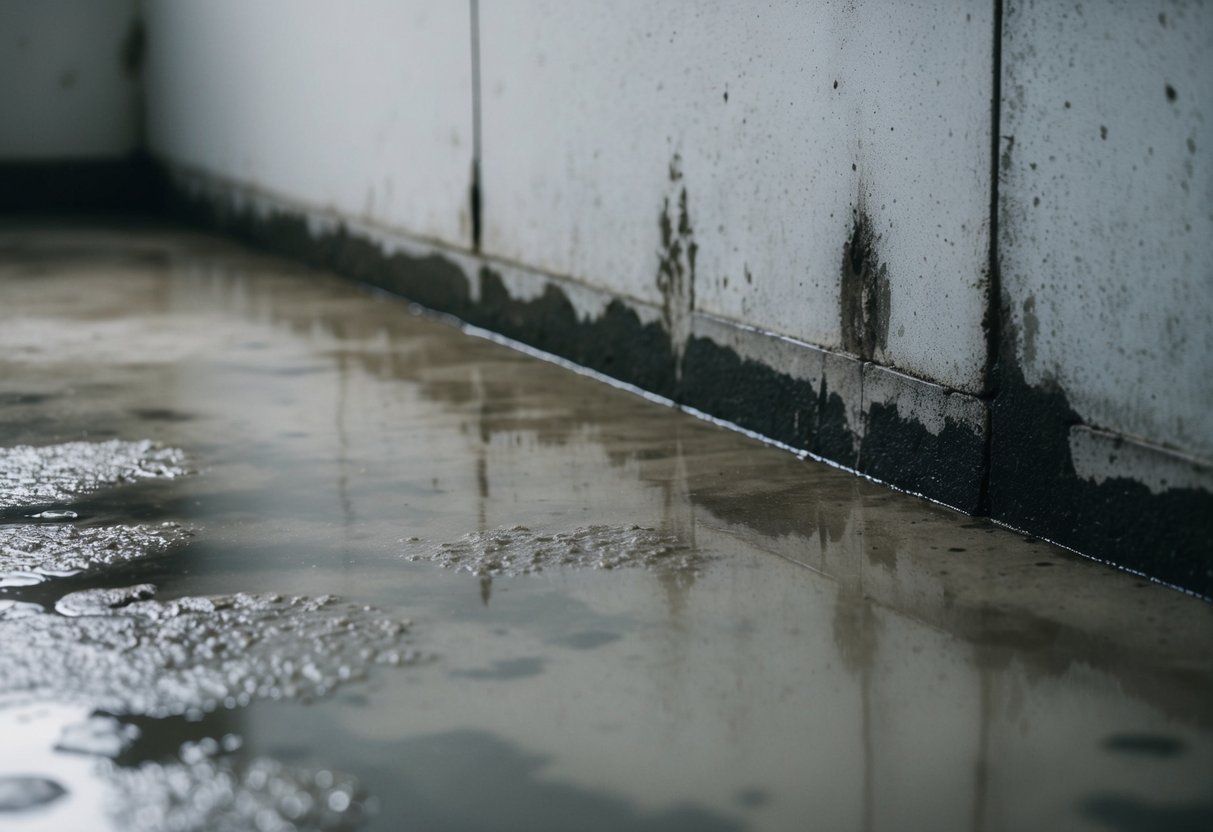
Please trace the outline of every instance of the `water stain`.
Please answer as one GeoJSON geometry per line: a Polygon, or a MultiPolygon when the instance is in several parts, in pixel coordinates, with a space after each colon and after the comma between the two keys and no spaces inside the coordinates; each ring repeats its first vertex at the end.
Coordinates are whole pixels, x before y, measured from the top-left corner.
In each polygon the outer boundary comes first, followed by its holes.
{"type": "Polygon", "coordinates": [[[483,680],[506,681],[536,676],[542,674],[546,662],[542,657],[532,656],[494,661],[490,667],[452,671],[452,676],[471,679],[483,680]]]}
{"type": "Polygon", "coordinates": [[[575,528],[570,531],[535,532],[526,527],[517,526],[467,534],[459,540],[427,549],[423,540],[411,545],[422,550],[405,553],[409,561],[433,561],[445,567],[482,576],[516,576],[560,568],[589,568],[606,570],[633,567],[679,571],[696,571],[708,558],[675,536],[638,526],[616,526],[596,525],[575,528]]]}
{"type": "Polygon", "coordinates": [[[578,650],[591,650],[618,641],[622,636],[613,632],[597,630],[586,630],[568,634],[552,640],[554,644],[578,650]]]}

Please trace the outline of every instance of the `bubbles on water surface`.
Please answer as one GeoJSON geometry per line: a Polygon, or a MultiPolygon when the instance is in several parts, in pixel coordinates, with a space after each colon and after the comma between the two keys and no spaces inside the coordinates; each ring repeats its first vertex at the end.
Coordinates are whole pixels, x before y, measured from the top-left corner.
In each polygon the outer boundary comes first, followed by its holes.
{"type": "Polygon", "coordinates": [[[186,473],[184,453],[177,449],[163,447],[149,440],[126,441],[116,439],[100,442],[74,442],[45,446],[18,446],[0,449],[0,509],[56,503],[106,487],[149,478],[174,478],[186,473]]]}
{"type": "Polygon", "coordinates": [[[133,724],[123,723],[111,716],[99,715],[94,714],[84,720],[65,725],[54,750],[73,753],[114,758],[129,748],[140,736],[140,729],[133,724]]]}
{"type": "Polygon", "coordinates": [[[408,623],[388,618],[369,608],[340,603],[329,597],[291,597],[244,594],[152,600],[153,587],[147,584],[117,590],[95,589],[65,595],[55,606],[60,614],[31,612],[18,618],[0,617],[0,705],[41,700],[83,704],[112,714],[177,715],[244,705],[254,699],[295,699],[321,696],[342,684],[363,678],[371,665],[411,663],[419,656],[406,642],[408,623]]]}
{"type": "Polygon", "coordinates": [[[248,761],[220,754],[221,744],[212,739],[183,744],[178,759],[167,763],[149,762],[130,770],[108,764],[102,771],[111,793],[110,812],[116,827],[134,832],[229,829],[274,832],[299,829],[318,830],[342,830],[354,828],[368,812],[368,802],[356,779],[340,773],[289,766],[275,760],[260,757],[248,761]]]}
{"type": "Polygon", "coordinates": [[[675,536],[637,525],[623,526],[593,525],[560,532],[536,532],[522,525],[468,534],[459,540],[428,547],[423,541],[408,541],[409,546],[423,549],[405,554],[409,561],[433,560],[445,567],[483,576],[514,576],[563,567],[606,569],[641,567],[671,571],[696,571],[707,558],[675,536]]]}
{"type": "Polygon", "coordinates": [[[27,524],[0,527],[0,586],[22,586],[40,582],[50,577],[61,577],[161,554],[191,536],[192,532],[174,523],[167,523],[159,526],[127,525],[82,528],[66,525],[27,524]]]}

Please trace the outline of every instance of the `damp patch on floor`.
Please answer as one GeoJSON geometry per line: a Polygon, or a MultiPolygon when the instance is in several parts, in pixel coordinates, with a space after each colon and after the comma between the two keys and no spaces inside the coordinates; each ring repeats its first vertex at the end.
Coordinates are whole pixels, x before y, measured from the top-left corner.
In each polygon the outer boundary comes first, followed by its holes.
{"type": "Polygon", "coordinates": [[[433,545],[418,539],[406,540],[406,559],[410,561],[431,561],[447,568],[487,577],[524,575],[559,568],[590,568],[607,570],[630,567],[639,567],[667,571],[697,571],[708,558],[676,536],[635,525],[622,526],[592,525],[565,531],[535,531],[523,526],[504,527],[484,532],[469,533],[456,541],[433,545]]]}
{"type": "Polygon", "coordinates": [[[346,682],[364,678],[372,665],[412,663],[421,657],[408,642],[408,623],[384,616],[372,608],[342,603],[331,597],[288,597],[271,594],[185,597],[166,601],[153,600],[154,586],[147,584],[121,589],[92,589],[63,596],[52,613],[22,609],[20,615],[0,617],[0,706],[40,700],[84,704],[107,713],[164,716],[197,713],[246,705],[253,699],[308,699],[324,695],[346,682]]]}
{"type": "Polygon", "coordinates": [[[149,440],[127,441],[114,439],[100,442],[73,442],[43,446],[18,446],[0,449],[0,509],[57,504],[111,486],[152,478],[174,478],[188,473],[184,451],[162,446],[149,440]]]}
{"type": "Polygon", "coordinates": [[[0,526],[0,587],[33,585],[51,578],[71,576],[166,553],[192,536],[192,531],[174,522],[167,521],[159,525],[119,525],[96,527],[80,527],[63,524],[25,524],[0,526]]]}

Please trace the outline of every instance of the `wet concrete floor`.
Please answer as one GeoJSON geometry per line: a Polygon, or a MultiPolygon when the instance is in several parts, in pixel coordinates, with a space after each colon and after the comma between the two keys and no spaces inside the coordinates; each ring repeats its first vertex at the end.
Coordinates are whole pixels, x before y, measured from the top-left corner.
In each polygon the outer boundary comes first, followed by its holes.
{"type": "Polygon", "coordinates": [[[41,223],[0,227],[0,827],[16,829],[833,830],[1136,830],[1213,828],[1213,609],[1205,603],[1071,556],[1056,548],[811,462],[422,316],[402,301],[211,237],[163,228],[41,223]]]}

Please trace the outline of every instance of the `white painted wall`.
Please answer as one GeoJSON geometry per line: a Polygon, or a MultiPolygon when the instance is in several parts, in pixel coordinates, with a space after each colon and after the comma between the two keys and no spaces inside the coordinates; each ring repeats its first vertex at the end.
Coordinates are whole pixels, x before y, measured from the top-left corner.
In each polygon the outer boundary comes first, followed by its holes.
{"type": "Polygon", "coordinates": [[[136,15],[135,0],[3,0],[0,4],[0,162],[113,157],[128,154],[138,146],[139,100],[138,78],[124,59],[124,50],[136,15]]]}
{"type": "Polygon", "coordinates": [[[325,210],[459,246],[470,244],[469,190],[472,160],[470,27],[468,3],[436,0],[351,0],[337,4],[320,0],[210,0],[199,2],[149,1],[146,10],[150,35],[147,90],[150,150],[165,160],[273,193],[299,206],[325,210]]]}
{"type": "Polygon", "coordinates": [[[843,249],[852,232],[852,208],[863,207],[880,237],[876,249],[891,279],[891,323],[883,362],[961,390],[979,391],[986,359],[982,317],[986,310],[993,24],[990,2],[761,3],[524,0],[483,4],[481,14],[486,252],[658,304],[659,220],[665,199],[675,204],[684,185],[698,253],[694,308],[826,347],[841,347],[839,293],[843,249]],[[670,166],[677,155],[682,179],[671,183],[670,166]]]}
{"type": "Polygon", "coordinates": [[[1206,5],[1167,0],[1105,2],[1098,5],[1017,0],[1006,5],[1000,247],[1003,285],[1017,339],[1017,356],[1030,383],[1058,382],[1085,421],[1095,426],[1137,436],[1209,459],[1213,458],[1213,169],[1209,155],[1213,136],[1213,10],[1206,5]]]}

